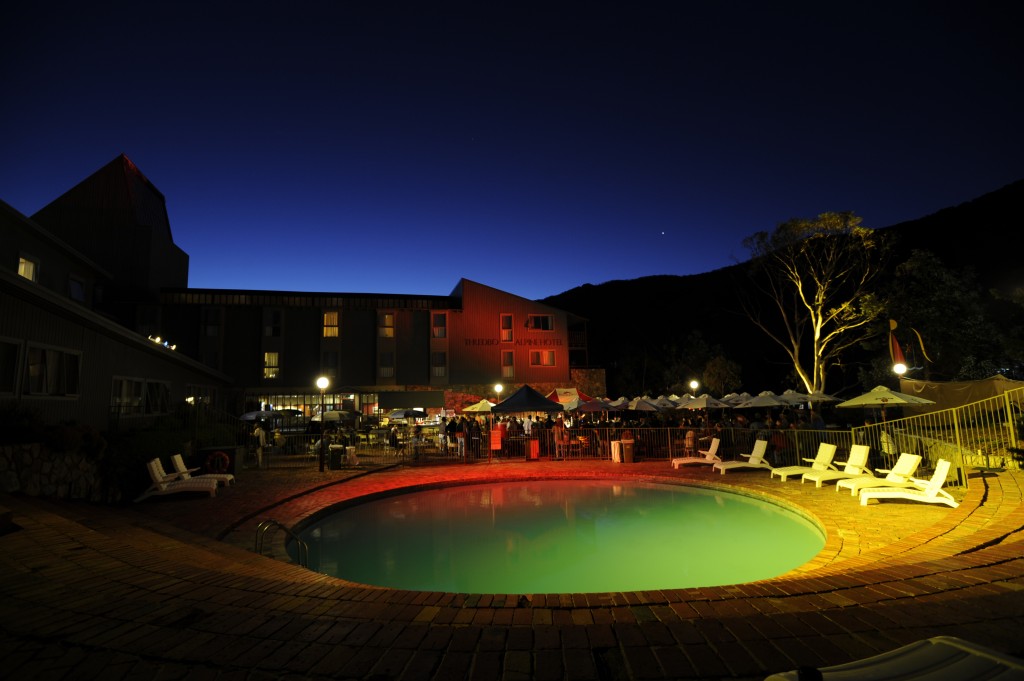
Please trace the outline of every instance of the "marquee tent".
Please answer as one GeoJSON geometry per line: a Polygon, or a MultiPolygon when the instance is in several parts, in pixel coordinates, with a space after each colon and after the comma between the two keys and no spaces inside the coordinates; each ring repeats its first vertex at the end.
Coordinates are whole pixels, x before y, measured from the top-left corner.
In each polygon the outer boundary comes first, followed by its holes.
{"type": "Polygon", "coordinates": [[[491,410],[492,413],[515,413],[538,412],[552,413],[565,411],[562,405],[549,399],[529,385],[524,385],[501,402],[493,406],[491,410]]]}

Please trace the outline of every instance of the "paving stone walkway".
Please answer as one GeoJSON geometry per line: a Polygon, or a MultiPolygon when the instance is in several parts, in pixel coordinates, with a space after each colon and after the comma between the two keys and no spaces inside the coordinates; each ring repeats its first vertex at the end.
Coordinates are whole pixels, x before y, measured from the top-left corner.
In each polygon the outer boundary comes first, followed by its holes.
{"type": "Polygon", "coordinates": [[[8,509],[16,529],[0,537],[0,653],[6,678],[99,679],[244,679],[517,680],[762,679],[769,674],[805,665],[824,666],[868,656],[932,635],[957,635],[1024,658],[1024,478],[1018,472],[975,472],[958,508],[898,502],[860,506],[856,497],[792,480],[783,482],[761,470],[717,474],[701,466],[674,470],[664,461],[621,465],[603,461],[505,461],[473,464],[376,461],[354,468],[322,472],[308,468],[239,471],[237,484],[210,498],[173,495],[118,509],[0,494],[0,507],[8,509]],[[801,510],[826,528],[826,546],[812,561],[783,576],[747,584],[705,588],[594,594],[451,594],[366,587],[311,572],[289,562],[283,552],[283,532],[270,534],[262,556],[253,551],[257,525],[270,517],[292,528],[332,505],[368,495],[425,485],[509,479],[624,478],[719,487],[759,495],[801,510]]]}

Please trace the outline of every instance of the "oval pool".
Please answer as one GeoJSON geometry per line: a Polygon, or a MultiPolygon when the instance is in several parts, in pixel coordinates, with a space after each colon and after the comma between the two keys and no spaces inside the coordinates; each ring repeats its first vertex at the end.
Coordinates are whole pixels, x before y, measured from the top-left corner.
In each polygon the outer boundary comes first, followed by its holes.
{"type": "Polygon", "coordinates": [[[300,537],[309,545],[310,569],[362,584],[414,590],[506,594],[610,592],[697,587],[747,582],[778,576],[808,561],[825,546],[823,529],[797,512],[755,497],[691,486],[602,480],[532,480],[447,487],[380,498],[338,510],[303,530],[300,537]]]}

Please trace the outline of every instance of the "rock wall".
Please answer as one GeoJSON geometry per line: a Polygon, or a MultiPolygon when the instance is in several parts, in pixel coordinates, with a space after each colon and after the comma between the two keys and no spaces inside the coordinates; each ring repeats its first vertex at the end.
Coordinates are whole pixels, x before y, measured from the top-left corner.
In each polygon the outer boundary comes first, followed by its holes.
{"type": "Polygon", "coordinates": [[[81,452],[52,452],[40,443],[0,445],[0,491],[7,493],[18,493],[31,496],[70,499],[77,499],[99,502],[107,501],[104,485],[94,459],[81,452]]]}

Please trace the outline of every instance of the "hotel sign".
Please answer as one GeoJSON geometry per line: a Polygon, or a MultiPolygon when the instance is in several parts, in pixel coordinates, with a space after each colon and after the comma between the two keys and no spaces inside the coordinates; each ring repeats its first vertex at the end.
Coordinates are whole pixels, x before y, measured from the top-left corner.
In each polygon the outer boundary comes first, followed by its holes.
{"type": "Polygon", "coordinates": [[[495,338],[466,338],[464,341],[465,345],[470,346],[512,345],[519,346],[542,347],[559,347],[563,345],[562,338],[542,339],[518,339],[512,342],[502,342],[495,338]]]}

